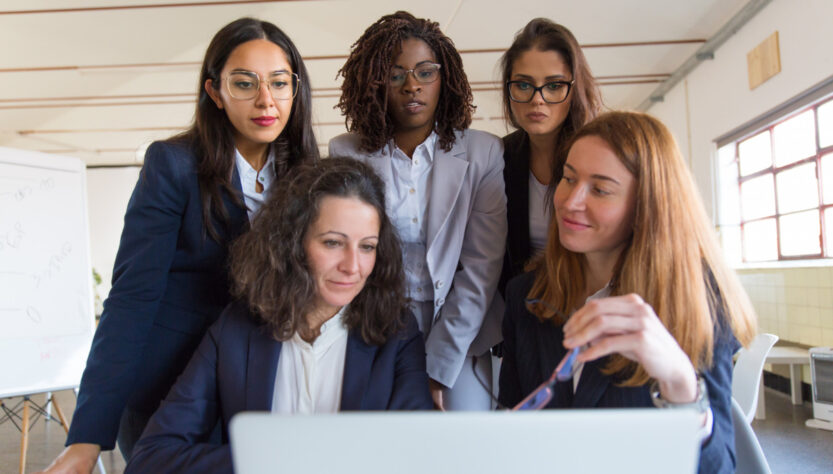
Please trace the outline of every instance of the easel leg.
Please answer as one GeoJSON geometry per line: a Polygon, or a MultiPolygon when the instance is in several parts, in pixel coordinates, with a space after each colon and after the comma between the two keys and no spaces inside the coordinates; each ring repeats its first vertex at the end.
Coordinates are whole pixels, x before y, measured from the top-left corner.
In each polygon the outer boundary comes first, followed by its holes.
{"type": "Polygon", "coordinates": [[[21,449],[19,469],[20,474],[25,474],[26,454],[28,446],[29,424],[29,400],[27,396],[23,402],[22,428],[21,431],[21,449]]]}
{"type": "Polygon", "coordinates": [[[53,394],[51,394],[50,398],[51,402],[51,406],[54,406],[55,412],[57,414],[60,421],[66,433],[68,433],[69,426],[59,405],[53,394]]]}

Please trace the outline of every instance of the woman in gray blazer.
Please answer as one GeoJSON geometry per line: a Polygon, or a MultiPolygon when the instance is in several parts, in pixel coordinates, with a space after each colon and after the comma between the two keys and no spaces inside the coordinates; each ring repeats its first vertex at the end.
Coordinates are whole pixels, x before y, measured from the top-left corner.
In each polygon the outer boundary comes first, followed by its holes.
{"type": "Polygon", "coordinates": [[[408,292],[419,325],[426,338],[427,366],[433,401],[439,409],[489,409],[492,401],[490,347],[500,341],[501,298],[495,294],[502,265],[506,234],[506,200],[504,192],[502,146],[498,138],[486,133],[467,129],[471,122],[472,95],[459,55],[450,39],[441,32],[437,23],[415,17],[405,11],[382,17],[358,39],[340,73],[344,77],[339,105],[351,132],[332,139],[329,145],[330,155],[350,156],[367,162],[385,180],[387,210],[402,239],[408,292]]]}

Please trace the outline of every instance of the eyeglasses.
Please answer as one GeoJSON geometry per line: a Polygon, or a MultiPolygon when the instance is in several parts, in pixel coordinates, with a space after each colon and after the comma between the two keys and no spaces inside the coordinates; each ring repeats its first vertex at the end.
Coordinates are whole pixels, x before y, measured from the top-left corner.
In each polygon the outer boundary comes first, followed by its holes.
{"type": "Polygon", "coordinates": [[[389,82],[391,86],[397,87],[401,86],[406,82],[408,74],[412,73],[417,82],[424,84],[433,83],[439,78],[439,70],[441,66],[440,64],[432,63],[424,63],[413,69],[407,70],[397,67],[392,68],[389,82]]]}
{"type": "Polygon", "coordinates": [[[531,410],[538,410],[543,408],[549,403],[553,396],[553,387],[559,382],[564,382],[572,379],[576,372],[578,367],[575,363],[576,357],[584,350],[586,346],[576,347],[569,351],[562,359],[549,378],[540,385],[512,409],[512,411],[531,410]]]}
{"type": "Polygon", "coordinates": [[[542,98],[546,103],[553,104],[564,102],[567,98],[574,81],[553,81],[537,87],[530,83],[525,81],[509,81],[506,83],[508,90],[510,99],[515,102],[522,103],[527,103],[533,100],[535,93],[540,92],[542,98]]]}
{"type": "Polygon", "coordinates": [[[294,98],[297,92],[300,81],[297,74],[284,71],[279,71],[270,75],[265,79],[261,79],[257,73],[249,71],[235,71],[228,74],[225,81],[227,90],[232,98],[240,100],[250,100],[256,97],[259,93],[261,84],[265,83],[271,95],[274,100],[290,100],[294,98]]]}

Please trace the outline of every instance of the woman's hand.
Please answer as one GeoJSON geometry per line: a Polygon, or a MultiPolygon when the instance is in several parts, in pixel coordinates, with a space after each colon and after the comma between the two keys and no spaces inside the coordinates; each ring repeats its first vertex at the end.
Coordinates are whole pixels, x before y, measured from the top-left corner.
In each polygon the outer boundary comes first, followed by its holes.
{"type": "Polygon", "coordinates": [[[639,295],[630,295],[602,298],[590,301],[572,315],[564,327],[564,346],[569,349],[587,344],[590,344],[577,358],[578,362],[591,361],[614,353],[618,353],[640,364],[650,376],[658,381],[662,398],[673,403],[691,403],[697,398],[697,377],[692,363],[659,319],[651,306],[643,301],[639,295]]]}
{"type": "Polygon", "coordinates": [[[87,474],[91,473],[97,462],[101,449],[98,444],[80,443],[76,443],[66,447],[56,459],[41,473],[48,474],[87,474]]]}
{"type": "Polygon", "coordinates": [[[443,401],[443,390],[445,387],[441,384],[433,379],[429,378],[429,388],[432,399],[434,403],[434,408],[441,411],[445,411],[443,401]]]}

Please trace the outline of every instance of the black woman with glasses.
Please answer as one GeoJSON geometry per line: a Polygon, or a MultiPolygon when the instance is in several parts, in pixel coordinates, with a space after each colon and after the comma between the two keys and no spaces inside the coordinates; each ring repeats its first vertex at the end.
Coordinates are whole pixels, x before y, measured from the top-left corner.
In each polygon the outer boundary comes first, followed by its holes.
{"type": "Polygon", "coordinates": [[[492,402],[490,347],[500,341],[501,300],[496,291],[503,257],[506,231],[506,204],[502,172],[502,146],[498,137],[468,128],[472,119],[472,93],[454,43],[440,30],[437,23],[402,12],[384,16],[368,28],[352,47],[351,53],[339,73],[344,77],[339,105],[350,132],[330,140],[329,155],[351,156],[370,164],[386,183],[387,211],[402,240],[408,295],[426,344],[427,366],[432,397],[437,408],[451,410],[489,410],[492,402]]]}
{"type": "Polygon", "coordinates": [[[601,108],[600,94],[587,62],[576,39],[567,28],[544,18],[538,18],[529,22],[515,37],[514,41],[501,60],[504,116],[509,123],[518,130],[504,137],[505,161],[504,175],[508,205],[508,234],[504,264],[500,282],[501,293],[509,279],[522,273],[529,258],[543,251],[552,214],[550,189],[559,181],[566,153],[565,146],[577,129],[597,116],[601,108]]]}
{"type": "Polygon", "coordinates": [[[113,450],[116,439],[126,460],[154,411],[186,364],[205,333],[230,301],[227,262],[229,243],[248,228],[271,184],[298,164],[319,159],[311,124],[311,97],[306,69],[294,43],[274,24],[245,17],[223,27],[210,42],[201,69],[194,124],[183,134],[149,145],[142,171],[127,208],[114,270],[113,284],[92,344],[65,449],[49,468],[48,472],[91,472],[101,450],[113,450]]]}

